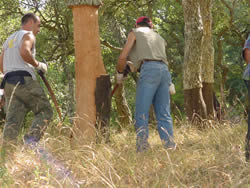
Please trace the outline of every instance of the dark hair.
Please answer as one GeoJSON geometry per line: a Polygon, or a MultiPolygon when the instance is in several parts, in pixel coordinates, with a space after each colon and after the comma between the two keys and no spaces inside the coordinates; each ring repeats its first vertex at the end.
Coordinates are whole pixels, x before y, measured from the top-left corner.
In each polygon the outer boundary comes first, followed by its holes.
{"type": "Polygon", "coordinates": [[[37,22],[38,21],[37,16],[33,13],[28,13],[24,15],[21,20],[21,24],[23,25],[27,23],[30,19],[33,19],[34,22],[37,22]]]}
{"type": "Polygon", "coordinates": [[[136,25],[143,26],[151,28],[150,24],[147,22],[143,22],[145,21],[138,23],[136,23],[138,24],[136,25]]]}
{"type": "Polygon", "coordinates": [[[138,18],[136,22],[136,24],[140,26],[144,26],[147,27],[152,28],[152,22],[148,17],[144,16],[143,16],[139,18],[138,18]]]}

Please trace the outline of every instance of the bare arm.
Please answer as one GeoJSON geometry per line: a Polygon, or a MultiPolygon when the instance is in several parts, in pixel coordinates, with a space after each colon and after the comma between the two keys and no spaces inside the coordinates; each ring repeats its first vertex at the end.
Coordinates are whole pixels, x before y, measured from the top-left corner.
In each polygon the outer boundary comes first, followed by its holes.
{"type": "Polygon", "coordinates": [[[2,52],[0,56],[0,72],[3,73],[3,61],[4,53],[4,49],[2,49],[2,52]]]}
{"type": "Polygon", "coordinates": [[[37,67],[39,63],[36,61],[32,55],[32,48],[35,41],[35,37],[31,34],[25,34],[27,35],[23,35],[25,36],[23,37],[21,46],[20,50],[20,54],[24,61],[34,66],[35,67],[37,67]]]}
{"type": "Polygon", "coordinates": [[[126,62],[128,55],[134,44],[136,40],[135,34],[132,32],[130,32],[128,36],[127,42],[126,43],[119,57],[117,66],[116,67],[117,71],[119,72],[123,72],[126,66],[126,62]]]}
{"type": "Polygon", "coordinates": [[[247,64],[250,64],[250,49],[246,48],[244,51],[244,57],[247,64]]]}

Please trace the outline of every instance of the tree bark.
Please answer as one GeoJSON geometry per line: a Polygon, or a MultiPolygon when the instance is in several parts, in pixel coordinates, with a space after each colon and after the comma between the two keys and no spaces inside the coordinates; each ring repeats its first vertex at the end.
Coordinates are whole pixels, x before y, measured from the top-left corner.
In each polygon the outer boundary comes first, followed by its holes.
{"type": "Polygon", "coordinates": [[[148,12],[147,10],[148,14],[148,16],[151,20],[152,19],[153,13],[153,5],[154,1],[149,1],[147,2],[148,12]]]}
{"type": "Polygon", "coordinates": [[[67,0],[67,4],[70,6],[74,6],[85,5],[95,6],[99,6],[103,3],[102,2],[101,0],[67,0]]]}
{"type": "Polygon", "coordinates": [[[64,73],[67,75],[68,83],[64,83],[68,85],[68,94],[67,99],[68,101],[66,109],[66,112],[64,116],[68,115],[70,119],[69,118],[70,123],[73,123],[73,120],[72,120],[75,115],[75,88],[74,79],[74,75],[69,69],[65,61],[66,61],[66,55],[64,55],[62,59],[62,62],[65,62],[62,65],[64,73]]]}
{"type": "Polygon", "coordinates": [[[202,94],[206,108],[207,114],[207,119],[214,120],[215,118],[214,100],[214,96],[213,89],[214,84],[212,83],[203,82],[202,94]]]}
{"type": "Polygon", "coordinates": [[[193,114],[197,113],[204,120],[207,116],[206,106],[203,98],[202,91],[202,65],[201,52],[200,50],[202,46],[202,42],[203,30],[202,20],[200,10],[199,0],[183,0],[182,2],[184,15],[185,27],[185,42],[184,65],[184,72],[183,76],[185,109],[188,118],[191,122],[193,119],[193,114]]]}
{"type": "Polygon", "coordinates": [[[202,92],[202,88],[193,88],[195,89],[184,90],[184,103],[186,114],[188,118],[188,120],[196,124],[202,123],[201,122],[203,118],[206,117],[206,107],[205,103],[203,99],[202,92]]]}
{"type": "Polygon", "coordinates": [[[200,0],[201,13],[203,26],[203,31],[202,46],[201,50],[202,72],[202,82],[203,87],[202,91],[205,104],[206,104],[207,112],[207,118],[210,119],[215,119],[215,114],[213,98],[213,94],[214,72],[214,51],[212,35],[212,11],[211,13],[212,8],[213,0],[200,0]]]}
{"type": "Polygon", "coordinates": [[[75,52],[76,60],[75,68],[76,76],[76,116],[75,125],[73,131],[73,141],[72,145],[75,146],[84,144],[88,144],[96,141],[96,128],[95,130],[96,118],[95,91],[96,87],[96,78],[106,73],[103,63],[101,55],[100,43],[99,36],[98,13],[98,5],[97,1],[85,1],[69,1],[69,5],[72,9],[73,13],[74,33],[75,52]]]}
{"type": "Polygon", "coordinates": [[[128,127],[130,125],[132,125],[132,115],[127,102],[125,95],[124,86],[122,85],[120,85],[115,93],[115,101],[117,105],[118,120],[120,124],[121,128],[128,127]]]}
{"type": "Polygon", "coordinates": [[[220,39],[222,38],[225,31],[218,35],[217,42],[217,65],[219,66],[220,70],[220,103],[219,115],[220,119],[218,120],[222,120],[223,118],[223,112],[225,100],[224,91],[226,80],[227,75],[229,71],[228,67],[225,65],[223,65],[223,48],[222,50],[223,41],[220,39]]]}
{"type": "Polygon", "coordinates": [[[101,75],[101,76],[97,78],[96,85],[95,95],[96,113],[96,119],[97,139],[97,143],[101,143],[103,139],[106,142],[110,141],[109,140],[109,124],[110,120],[111,102],[111,95],[110,97],[111,91],[111,87],[110,76],[108,75],[101,75]]]}

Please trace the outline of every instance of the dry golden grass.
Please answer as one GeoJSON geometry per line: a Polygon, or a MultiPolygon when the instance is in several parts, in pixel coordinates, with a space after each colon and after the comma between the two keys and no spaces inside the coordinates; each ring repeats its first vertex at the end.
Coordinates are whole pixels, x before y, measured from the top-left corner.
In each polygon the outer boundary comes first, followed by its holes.
{"type": "Polygon", "coordinates": [[[149,141],[151,146],[150,150],[144,153],[137,154],[135,148],[135,135],[134,131],[123,130],[120,134],[111,129],[111,141],[107,144],[89,145],[85,145],[76,150],[70,148],[70,140],[66,135],[60,134],[55,128],[51,127],[47,132],[40,144],[40,148],[47,149],[39,154],[33,150],[26,148],[21,144],[17,146],[16,151],[12,156],[8,158],[5,164],[1,164],[0,175],[0,187],[16,188],[59,188],[57,187],[69,188],[74,187],[74,182],[77,182],[81,187],[92,188],[100,188],[104,187],[113,188],[146,188],[185,187],[202,187],[206,188],[215,187],[231,187],[250,188],[250,164],[245,162],[244,149],[244,145],[246,130],[246,124],[242,123],[234,126],[227,124],[213,125],[217,128],[211,128],[203,130],[196,129],[185,123],[183,125],[175,129],[175,138],[178,148],[174,151],[163,149],[158,134],[156,130],[151,129],[149,141]],[[61,171],[66,171],[69,169],[73,172],[69,176],[63,175],[61,171]],[[46,150],[53,155],[53,160],[46,155],[46,150]],[[62,169],[58,171],[58,166],[62,169]]]}

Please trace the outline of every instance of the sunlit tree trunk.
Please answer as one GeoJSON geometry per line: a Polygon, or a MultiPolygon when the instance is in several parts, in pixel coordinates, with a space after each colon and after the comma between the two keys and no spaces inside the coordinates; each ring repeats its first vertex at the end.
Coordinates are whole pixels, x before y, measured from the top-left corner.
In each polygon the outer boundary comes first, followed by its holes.
{"type": "Polygon", "coordinates": [[[153,13],[153,5],[154,1],[149,1],[147,2],[148,10],[148,15],[147,16],[152,19],[153,13]]]}
{"type": "Polygon", "coordinates": [[[64,62],[62,65],[64,73],[67,75],[67,83],[64,83],[68,85],[68,88],[67,103],[64,103],[68,106],[65,106],[66,111],[64,117],[67,115],[70,119],[69,119],[72,124],[73,122],[72,120],[75,115],[75,92],[74,73],[72,73],[69,69],[69,67],[67,63],[66,64],[66,59],[67,55],[62,56],[62,57],[61,61],[64,62]]]}
{"type": "Polygon", "coordinates": [[[200,10],[199,0],[183,0],[182,2],[184,15],[185,27],[185,43],[184,66],[184,72],[183,76],[184,92],[185,110],[188,118],[191,122],[194,119],[196,113],[200,118],[206,118],[207,116],[206,105],[203,98],[202,91],[202,63],[201,54],[202,42],[203,30],[202,19],[201,15],[200,10]]]}
{"type": "Polygon", "coordinates": [[[115,99],[117,108],[118,120],[120,124],[121,127],[124,128],[129,126],[132,125],[132,115],[126,99],[125,94],[124,86],[122,85],[120,85],[115,93],[115,99]]]}
{"type": "MultiPolygon", "coordinates": [[[[132,114],[127,101],[125,94],[125,85],[120,85],[116,90],[113,97],[115,100],[116,108],[117,118],[119,122],[120,127],[119,129],[127,127],[131,125],[132,125],[133,120],[132,119],[132,114]]],[[[119,32],[119,38],[125,40],[126,40],[126,36],[124,32],[123,30],[122,32],[122,28],[120,28],[118,34],[119,32]]],[[[112,48],[121,52],[122,50],[122,48],[114,47],[112,48]]],[[[133,74],[131,73],[127,76],[131,76],[133,74]]],[[[121,46],[123,42],[120,41],[121,46]]],[[[110,45],[107,47],[111,47],[110,45]]]]}
{"type": "Polygon", "coordinates": [[[217,64],[220,69],[219,68],[220,76],[220,103],[219,120],[223,119],[223,112],[225,104],[225,96],[224,92],[225,86],[227,75],[229,71],[228,67],[224,64],[223,63],[223,42],[222,38],[225,33],[225,31],[219,33],[217,39],[217,64]]]}
{"type": "Polygon", "coordinates": [[[207,118],[209,119],[213,119],[215,118],[215,114],[213,98],[213,94],[214,74],[214,51],[212,33],[212,14],[211,9],[212,11],[213,0],[200,0],[201,13],[203,26],[203,34],[201,51],[202,71],[202,86],[203,84],[202,92],[207,111],[207,118]]]}
{"type": "Polygon", "coordinates": [[[96,119],[95,93],[96,85],[96,80],[101,74],[105,74],[105,70],[102,59],[101,55],[99,35],[98,13],[98,9],[101,2],[100,0],[68,0],[68,4],[72,9],[73,14],[74,32],[75,53],[76,59],[75,69],[76,75],[75,74],[76,82],[76,118],[75,125],[73,131],[73,143],[74,145],[78,144],[95,142],[96,136],[96,131],[95,127],[96,119]]]}

